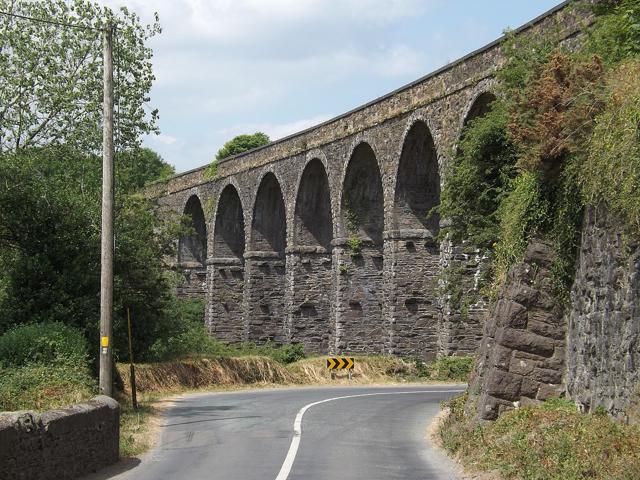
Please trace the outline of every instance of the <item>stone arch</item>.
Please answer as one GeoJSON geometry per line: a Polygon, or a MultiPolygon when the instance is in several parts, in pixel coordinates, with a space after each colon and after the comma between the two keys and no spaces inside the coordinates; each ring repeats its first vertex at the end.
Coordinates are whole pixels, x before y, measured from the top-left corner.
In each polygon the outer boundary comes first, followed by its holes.
{"type": "Polygon", "coordinates": [[[235,258],[244,261],[245,241],[245,227],[243,207],[237,190],[233,185],[229,184],[222,190],[217,203],[217,210],[215,218],[213,245],[213,257],[218,258],[235,258]]]}
{"type": "Polygon", "coordinates": [[[303,171],[296,198],[293,231],[294,244],[298,246],[318,246],[330,250],[333,233],[333,228],[329,182],[325,167],[320,159],[315,158],[308,162],[303,171]]]}
{"type": "Polygon", "coordinates": [[[484,91],[475,97],[464,118],[462,126],[463,131],[469,122],[477,118],[485,116],[491,109],[491,104],[498,99],[491,91],[484,91]]]}
{"type": "Polygon", "coordinates": [[[286,244],[286,212],[283,194],[279,183],[274,173],[269,172],[263,176],[255,197],[253,212],[250,247],[252,251],[269,251],[284,255],[286,244]]]}
{"type": "Polygon", "coordinates": [[[437,151],[430,130],[425,122],[419,120],[414,123],[405,136],[397,171],[393,211],[393,229],[397,231],[402,230],[419,230],[428,229],[433,236],[437,235],[439,228],[439,215],[432,210],[440,203],[440,180],[437,151]]]}
{"type": "Polygon", "coordinates": [[[189,224],[193,230],[187,234],[180,237],[179,241],[178,256],[179,263],[184,267],[196,268],[205,266],[207,255],[207,232],[204,212],[200,200],[197,195],[191,195],[187,201],[183,212],[184,216],[188,218],[189,224]]]}
{"type": "Polygon", "coordinates": [[[249,247],[245,255],[245,303],[246,307],[245,328],[245,340],[262,343],[271,341],[282,344],[287,338],[285,327],[285,271],[285,251],[287,242],[286,213],[284,197],[280,184],[274,172],[267,172],[262,177],[255,195],[254,200],[249,247]]]}
{"type": "Polygon", "coordinates": [[[376,245],[380,246],[382,242],[384,226],[384,196],[381,175],[374,151],[368,143],[362,142],[355,147],[348,163],[343,183],[342,190],[340,220],[340,235],[345,238],[355,235],[376,245]]]}

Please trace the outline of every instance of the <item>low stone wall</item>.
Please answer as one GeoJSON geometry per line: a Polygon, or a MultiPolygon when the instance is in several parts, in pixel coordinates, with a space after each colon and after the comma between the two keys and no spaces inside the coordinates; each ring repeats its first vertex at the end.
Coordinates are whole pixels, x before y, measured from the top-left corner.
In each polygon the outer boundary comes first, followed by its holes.
{"type": "Polygon", "coordinates": [[[114,400],[105,396],[98,396],[86,402],[65,408],[45,412],[41,414],[30,411],[0,413],[0,479],[25,480],[58,480],[73,479],[97,470],[118,461],[119,457],[119,404],[114,400]]]}

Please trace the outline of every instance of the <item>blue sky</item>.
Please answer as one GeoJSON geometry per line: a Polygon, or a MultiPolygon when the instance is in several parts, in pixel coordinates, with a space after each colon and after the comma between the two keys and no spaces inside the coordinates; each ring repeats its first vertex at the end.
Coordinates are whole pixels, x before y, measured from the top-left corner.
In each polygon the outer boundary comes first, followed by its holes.
{"type": "Polygon", "coordinates": [[[380,96],[424,75],[494,40],[508,27],[516,28],[558,4],[557,0],[218,0],[103,0],[113,7],[124,5],[136,11],[144,21],[150,21],[152,12],[158,11],[163,31],[152,43],[156,81],[151,93],[151,105],[160,111],[160,135],[146,138],[144,144],[157,151],[180,172],[209,163],[225,141],[238,134],[260,130],[277,139],[321,122],[380,96]]]}

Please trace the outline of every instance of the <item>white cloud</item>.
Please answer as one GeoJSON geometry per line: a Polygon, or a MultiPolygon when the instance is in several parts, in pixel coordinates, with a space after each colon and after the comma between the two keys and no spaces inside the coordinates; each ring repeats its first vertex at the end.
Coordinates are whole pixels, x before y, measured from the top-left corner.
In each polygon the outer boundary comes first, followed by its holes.
{"type": "Polygon", "coordinates": [[[176,137],[169,135],[165,134],[161,134],[150,136],[149,139],[154,142],[157,143],[165,145],[171,145],[175,144],[178,140],[176,137]]]}
{"type": "MultiPolygon", "coordinates": [[[[126,5],[135,11],[145,20],[151,19],[151,13],[157,10],[164,28],[187,37],[194,41],[196,37],[205,37],[223,42],[236,41],[247,43],[264,36],[283,35],[292,31],[305,31],[311,26],[316,26],[324,30],[347,27],[355,32],[364,26],[380,27],[395,22],[400,19],[421,14],[443,0],[240,0],[129,0],[126,5]]],[[[115,0],[103,0],[103,3],[117,8],[123,2],[115,0]]]]}
{"type": "Polygon", "coordinates": [[[98,0],[114,8],[123,4],[140,15],[143,22],[152,22],[154,11],[158,11],[163,32],[151,41],[155,80],[150,103],[159,109],[161,134],[144,140],[182,171],[208,162],[219,146],[234,135],[260,130],[277,139],[310,127],[329,119],[323,112],[342,113],[427,73],[457,55],[457,47],[446,30],[438,39],[438,32],[448,27],[432,24],[428,30],[416,23],[415,18],[426,19],[438,7],[447,4],[442,0],[98,0]]]}
{"type": "Polygon", "coordinates": [[[249,123],[236,125],[232,127],[217,130],[216,134],[230,138],[240,134],[257,132],[259,131],[267,134],[271,140],[276,140],[317,125],[333,117],[332,115],[318,115],[308,118],[285,123],[249,123]]]}

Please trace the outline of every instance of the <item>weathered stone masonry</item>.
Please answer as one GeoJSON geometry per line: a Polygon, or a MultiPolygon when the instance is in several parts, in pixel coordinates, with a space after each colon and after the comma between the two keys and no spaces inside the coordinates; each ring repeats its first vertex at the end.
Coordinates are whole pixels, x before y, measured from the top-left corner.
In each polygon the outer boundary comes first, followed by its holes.
{"type": "MultiPolygon", "coordinates": [[[[588,411],[600,406],[623,420],[629,420],[627,408],[633,399],[640,400],[640,290],[640,246],[626,230],[623,223],[604,206],[589,208],[585,216],[575,281],[571,294],[571,306],[566,319],[568,331],[566,381],[567,392],[576,403],[588,411]]],[[[640,422],[637,416],[631,421],[640,422]]]]}
{"type": "MultiPolygon", "coordinates": [[[[494,81],[493,74],[503,60],[499,40],[478,51],[380,99],[313,128],[219,163],[216,179],[205,179],[204,167],[182,174],[149,190],[162,209],[190,216],[198,226],[194,235],[180,240],[180,264],[187,267],[188,281],[182,292],[207,297],[206,324],[212,334],[227,341],[301,341],[309,352],[390,353],[427,358],[440,354],[464,354],[474,352],[481,337],[483,304],[474,305],[465,315],[450,306],[439,285],[439,273],[452,265],[462,265],[467,273],[465,284],[471,290],[480,264],[477,254],[462,253],[459,247],[437,241],[441,220],[431,210],[438,205],[445,170],[467,119],[485,113],[494,81]],[[206,267],[206,289],[202,276],[206,267]]],[[[579,30],[582,18],[562,5],[519,30],[555,30],[556,25],[564,26],[566,37],[579,30]]]]}
{"type": "Polygon", "coordinates": [[[16,480],[68,480],[80,477],[99,470],[119,460],[119,405],[117,401],[105,396],[99,396],[83,403],[39,414],[31,411],[7,412],[0,414],[0,478],[16,480]]]}

